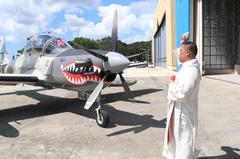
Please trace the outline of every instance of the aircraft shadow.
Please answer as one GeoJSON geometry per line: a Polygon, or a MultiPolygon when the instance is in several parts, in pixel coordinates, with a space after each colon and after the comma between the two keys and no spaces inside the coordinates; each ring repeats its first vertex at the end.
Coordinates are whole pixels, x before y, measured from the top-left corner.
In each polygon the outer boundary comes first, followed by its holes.
{"type": "Polygon", "coordinates": [[[143,101],[134,99],[136,97],[143,96],[141,95],[149,94],[161,91],[163,91],[163,89],[143,89],[139,90],[135,90],[131,91],[132,95],[133,98],[128,98],[130,97],[126,95],[125,92],[121,92],[106,94],[102,95],[103,99],[103,102],[109,103],[117,101],[126,101],[130,102],[146,104],[150,104],[150,102],[143,101]]]}
{"type": "Polygon", "coordinates": [[[240,159],[240,157],[239,153],[236,152],[240,152],[240,149],[238,148],[233,148],[229,146],[222,146],[221,149],[222,150],[227,154],[216,156],[200,157],[197,159],[240,159]]]}
{"type": "MultiPolygon", "coordinates": [[[[83,107],[86,102],[78,100],[77,98],[73,99],[66,98],[46,95],[39,93],[35,90],[31,90],[27,91],[16,91],[15,94],[20,95],[25,95],[39,101],[40,103],[21,106],[2,110],[0,110],[0,136],[7,137],[11,138],[19,136],[19,131],[13,126],[9,122],[15,122],[21,125],[20,120],[35,118],[39,117],[66,112],[71,112],[95,120],[95,111],[86,111],[83,107]]],[[[119,125],[123,125],[136,126],[130,130],[125,130],[125,132],[133,131],[137,133],[145,130],[151,127],[155,127],[160,128],[165,127],[164,120],[159,121],[154,119],[149,115],[143,115],[143,116],[131,113],[118,110],[110,106],[103,106],[109,112],[111,120],[110,124],[110,128],[119,125]]],[[[146,93],[154,93],[154,89],[149,91],[137,91],[136,95],[143,95],[146,93]]],[[[124,132],[117,132],[113,134],[108,134],[111,136],[124,133],[124,132]]],[[[125,99],[118,94],[114,94],[121,99],[125,99]]],[[[93,107],[97,106],[95,104],[93,107]]],[[[115,100],[119,100],[118,98],[115,100]]]]}
{"type": "MultiPolygon", "coordinates": [[[[1,123],[0,130],[0,136],[9,137],[17,137],[19,134],[18,130],[14,127],[9,124],[9,122],[15,122],[21,125],[20,120],[35,118],[39,117],[44,116],[61,113],[64,112],[78,111],[79,108],[83,103],[80,102],[80,105],[78,99],[68,99],[56,97],[51,97],[51,101],[47,102],[46,101],[42,102],[40,102],[37,104],[26,105],[12,108],[1,110],[0,111],[0,125],[1,123]]],[[[46,98],[45,95],[39,94],[37,92],[33,91],[28,91],[28,93],[30,93],[35,96],[36,93],[41,99],[46,98]]],[[[91,116],[91,114],[86,111],[82,112],[84,116],[91,116]]]]}
{"type": "Polygon", "coordinates": [[[107,135],[108,136],[113,136],[122,134],[130,132],[139,133],[150,128],[154,128],[152,127],[159,128],[164,128],[166,127],[165,122],[166,124],[166,118],[163,119],[159,121],[160,120],[153,119],[153,117],[154,116],[145,114],[146,115],[140,115],[116,109],[116,108],[109,106],[105,109],[109,112],[111,120],[110,123],[110,127],[116,127],[117,125],[126,126],[133,126],[130,128],[126,129],[115,132],[107,135]]]}
{"type": "Polygon", "coordinates": [[[44,90],[48,90],[44,88],[39,88],[41,89],[30,90],[16,91],[9,92],[5,93],[0,93],[0,96],[5,95],[10,95],[14,94],[19,95],[30,95],[30,92],[35,91],[35,92],[44,90]]]}

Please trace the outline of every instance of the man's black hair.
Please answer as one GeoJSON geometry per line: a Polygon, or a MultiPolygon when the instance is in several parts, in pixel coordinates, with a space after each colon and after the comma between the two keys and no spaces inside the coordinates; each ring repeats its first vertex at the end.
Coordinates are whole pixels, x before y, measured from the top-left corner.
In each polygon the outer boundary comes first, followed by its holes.
{"type": "Polygon", "coordinates": [[[186,47],[187,47],[188,50],[194,54],[194,56],[196,56],[198,51],[197,45],[193,42],[189,41],[185,42],[184,42],[181,44],[185,46],[186,47]]]}

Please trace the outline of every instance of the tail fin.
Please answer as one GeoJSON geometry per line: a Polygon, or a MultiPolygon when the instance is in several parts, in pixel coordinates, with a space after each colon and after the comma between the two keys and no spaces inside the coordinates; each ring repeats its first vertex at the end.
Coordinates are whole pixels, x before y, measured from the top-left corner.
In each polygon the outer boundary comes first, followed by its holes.
{"type": "Polygon", "coordinates": [[[0,36],[0,72],[4,72],[5,68],[10,62],[9,58],[8,58],[6,49],[5,42],[3,36],[0,36]]]}
{"type": "Polygon", "coordinates": [[[3,36],[0,36],[0,63],[1,65],[5,65],[9,63],[10,61],[8,58],[6,49],[5,42],[3,36]]]}

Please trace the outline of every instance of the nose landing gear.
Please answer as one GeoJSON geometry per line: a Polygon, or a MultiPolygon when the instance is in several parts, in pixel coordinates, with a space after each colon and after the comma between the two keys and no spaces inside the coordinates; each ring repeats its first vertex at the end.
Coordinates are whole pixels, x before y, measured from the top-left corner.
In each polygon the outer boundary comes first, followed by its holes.
{"type": "Polygon", "coordinates": [[[108,114],[105,110],[100,107],[102,106],[99,106],[96,110],[96,121],[99,126],[105,128],[107,127],[109,122],[109,118],[108,114]]]}
{"type": "Polygon", "coordinates": [[[107,112],[103,109],[102,108],[100,101],[101,101],[101,93],[100,93],[96,100],[98,104],[98,107],[96,109],[96,121],[99,126],[105,128],[108,126],[109,121],[109,117],[107,112]]]}

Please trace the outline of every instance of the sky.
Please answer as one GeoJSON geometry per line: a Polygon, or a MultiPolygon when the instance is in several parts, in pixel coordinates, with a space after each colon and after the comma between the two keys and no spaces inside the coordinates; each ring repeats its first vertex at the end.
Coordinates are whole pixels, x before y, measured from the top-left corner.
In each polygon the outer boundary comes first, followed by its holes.
{"type": "Polygon", "coordinates": [[[132,43],[138,41],[144,41],[151,40],[153,20],[156,8],[157,0],[100,0],[25,0],[0,0],[0,9],[1,13],[0,20],[0,36],[4,36],[7,52],[11,55],[16,54],[17,50],[23,48],[26,42],[27,37],[44,32],[49,32],[62,38],[67,41],[72,40],[76,37],[84,37],[97,40],[111,35],[112,21],[115,9],[118,9],[118,34],[119,40],[128,43],[132,43]]]}

